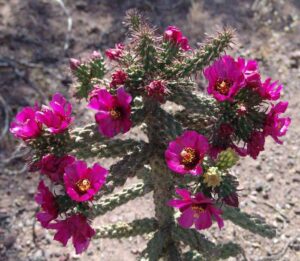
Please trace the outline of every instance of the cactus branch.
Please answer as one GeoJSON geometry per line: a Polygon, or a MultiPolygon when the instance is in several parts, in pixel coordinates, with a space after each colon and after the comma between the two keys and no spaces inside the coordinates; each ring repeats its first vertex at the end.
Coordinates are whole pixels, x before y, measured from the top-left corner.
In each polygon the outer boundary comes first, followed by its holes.
{"type": "Polygon", "coordinates": [[[158,225],[156,220],[152,218],[143,218],[145,219],[135,220],[133,222],[129,223],[120,222],[115,224],[96,229],[96,233],[95,238],[118,238],[134,236],[150,233],[156,230],[158,226],[156,225],[158,225]]]}
{"type": "Polygon", "coordinates": [[[110,176],[108,177],[108,181],[112,180],[115,186],[122,186],[126,182],[127,178],[135,176],[140,169],[146,164],[148,159],[151,152],[148,145],[146,144],[140,148],[137,148],[134,152],[130,154],[125,156],[122,160],[111,166],[110,171],[110,176]]]}
{"type": "Polygon", "coordinates": [[[168,75],[171,77],[185,77],[189,76],[193,73],[200,71],[206,66],[208,66],[211,62],[217,58],[224,52],[226,48],[229,48],[232,42],[234,36],[233,31],[229,29],[225,29],[223,32],[218,34],[217,37],[213,38],[209,41],[192,56],[187,58],[183,62],[179,63],[176,67],[169,70],[168,75]]]}
{"type": "Polygon", "coordinates": [[[174,227],[172,233],[173,231],[173,237],[180,241],[182,241],[193,249],[198,251],[205,260],[213,260],[224,259],[235,256],[242,252],[242,248],[238,245],[233,243],[229,243],[220,245],[216,245],[208,240],[200,233],[193,229],[183,229],[178,227],[174,227]]]}
{"type": "Polygon", "coordinates": [[[165,238],[165,234],[163,232],[159,231],[156,231],[151,240],[147,243],[147,247],[143,250],[139,259],[141,261],[157,261],[162,255],[165,238]]]}
{"type": "Polygon", "coordinates": [[[93,215],[98,216],[98,215],[102,215],[109,211],[110,211],[119,206],[128,202],[129,201],[142,196],[148,193],[152,190],[152,187],[147,184],[141,183],[139,183],[129,188],[124,189],[120,192],[116,193],[113,195],[107,198],[103,199],[96,203],[93,207],[93,215]]]}
{"type": "Polygon", "coordinates": [[[252,232],[268,238],[272,238],[276,236],[276,228],[270,225],[266,224],[263,218],[259,217],[254,217],[240,211],[234,208],[229,207],[225,207],[224,209],[223,218],[228,219],[237,225],[252,232]]]}

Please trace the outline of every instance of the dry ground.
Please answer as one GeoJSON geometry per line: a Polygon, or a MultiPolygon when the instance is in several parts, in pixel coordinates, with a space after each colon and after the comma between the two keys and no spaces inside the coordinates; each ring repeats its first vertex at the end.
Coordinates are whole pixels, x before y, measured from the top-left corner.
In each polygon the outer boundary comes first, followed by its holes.
{"type": "MultiPolygon", "coordinates": [[[[215,226],[207,232],[208,236],[217,242],[224,242],[232,240],[241,244],[248,260],[278,260],[295,261],[300,260],[300,187],[300,121],[299,115],[300,45],[299,37],[300,29],[300,0],[264,0],[258,1],[248,0],[211,0],[201,1],[179,0],[151,1],[65,0],[65,10],[60,1],[32,0],[0,0],[0,136],[6,132],[6,113],[10,120],[21,107],[45,100],[54,92],[58,90],[71,96],[69,89],[72,81],[68,68],[68,58],[81,56],[95,49],[105,49],[124,39],[125,33],[121,25],[122,17],[127,9],[135,7],[147,13],[151,22],[162,29],[171,24],[179,26],[194,44],[204,39],[205,33],[211,33],[226,24],[236,28],[238,41],[234,52],[259,60],[264,76],[268,75],[283,82],[285,87],[284,98],[291,103],[288,112],[293,121],[283,146],[279,146],[269,139],[265,151],[258,160],[246,159],[235,169],[242,187],[241,208],[246,212],[263,216],[272,224],[277,227],[277,237],[269,240],[238,228],[227,222],[225,228],[219,232],[215,226]],[[68,31],[68,22],[72,21],[72,28],[68,31]]],[[[34,218],[37,207],[33,200],[39,174],[28,174],[24,166],[23,149],[15,151],[19,144],[7,133],[0,141],[0,260],[80,260],[127,261],[136,260],[137,255],[145,245],[145,236],[121,240],[94,240],[86,253],[79,257],[75,255],[72,247],[64,248],[52,240],[52,235],[35,223],[34,218]]],[[[121,220],[128,221],[153,214],[152,195],[150,194],[115,210],[94,222],[94,226],[121,220]]],[[[81,110],[77,115],[84,121],[91,118],[81,110]]],[[[245,260],[241,256],[229,260],[245,260]]],[[[105,160],[104,165],[112,163],[105,160]]]]}

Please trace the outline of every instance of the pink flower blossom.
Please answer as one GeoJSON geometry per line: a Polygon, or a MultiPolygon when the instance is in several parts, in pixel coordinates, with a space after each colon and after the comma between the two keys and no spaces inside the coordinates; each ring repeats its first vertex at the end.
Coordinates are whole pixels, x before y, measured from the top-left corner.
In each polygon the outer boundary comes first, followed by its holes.
{"type": "Polygon", "coordinates": [[[66,219],[49,225],[48,228],[57,230],[56,235],[55,233],[54,240],[61,242],[65,247],[71,237],[76,251],[76,254],[80,254],[88,248],[91,238],[95,235],[95,231],[89,224],[86,217],[80,214],[76,214],[71,216],[66,219]]]}
{"type": "Polygon", "coordinates": [[[248,87],[252,86],[253,87],[260,85],[260,75],[257,62],[254,60],[246,60],[240,57],[238,59],[238,64],[244,75],[245,80],[248,87]]]}
{"type": "Polygon", "coordinates": [[[121,70],[119,70],[115,71],[112,75],[112,80],[110,84],[110,87],[117,87],[115,86],[120,85],[124,84],[128,77],[128,76],[125,72],[121,70]]]}
{"type": "Polygon", "coordinates": [[[117,60],[122,56],[125,46],[122,44],[120,43],[115,45],[115,48],[108,49],[105,53],[107,57],[111,60],[117,60]]]}
{"type": "Polygon", "coordinates": [[[57,204],[53,195],[50,191],[45,185],[43,181],[40,181],[37,194],[35,196],[35,201],[42,207],[42,211],[38,213],[37,213],[36,217],[43,227],[47,227],[49,223],[53,220],[57,218],[58,214],[58,208],[57,204]]]}
{"type": "Polygon", "coordinates": [[[274,101],[279,99],[281,94],[281,90],[283,89],[283,85],[278,85],[278,81],[273,82],[272,84],[271,79],[272,78],[267,78],[265,82],[261,84],[258,90],[260,95],[263,99],[272,100],[274,101]]]}
{"type": "Polygon", "coordinates": [[[54,134],[56,134],[61,133],[66,130],[73,121],[75,117],[71,117],[72,110],[72,106],[71,103],[67,102],[65,98],[59,93],[57,93],[53,95],[52,99],[49,104],[50,104],[50,107],[43,105],[41,110],[37,112],[36,113],[36,117],[39,122],[44,124],[47,128],[46,129],[50,132],[54,134]]]}
{"type": "Polygon", "coordinates": [[[65,168],[64,181],[66,192],[74,201],[81,202],[86,201],[92,199],[94,195],[98,192],[105,182],[108,171],[104,168],[98,164],[94,164],[92,168],[88,168],[86,162],[82,161],[76,161],[66,167],[65,168]]]}
{"type": "Polygon", "coordinates": [[[284,118],[279,118],[280,114],[284,113],[286,110],[288,106],[288,102],[280,102],[275,105],[275,107],[273,104],[270,111],[267,116],[264,128],[264,134],[266,135],[270,135],[278,144],[282,144],[283,142],[277,137],[281,137],[285,135],[292,120],[288,117],[284,118]]]}
{"type": "Polygon", "coordinates": [[[265,139],[265,135],[261,132],[257,131],[253,131],[251,135],[249,140],[247,142],[247,154],[251,156],[252,158],[256,159],[260,152],[264,150],[265,139]]]}
{"type": "Polygon", "coordinates": [[[81,64],[80,60],[74,58],[70,58],[69,63],[69,64],[71,71],[75,72],[81,65],[81,64]]]}
{"type": "Polygon", "coordinates": [[[132,123],[130,119],[131,109],[130,102],[131,104],[132,99],[131,95],[126,92],[124,88],[118,88],[116,96],[110,94],[106,89],[100,89],[96,92],[94,92],[92,96],[88,105],[89,108],[94,109],[98,111],[95,116],[96,121],[99,126],[99,132],[108,137],[112,137],[120,133],[126,133],[131,127],[132,123]]]}
{"type": "Polygon", "coordinates": [[[10,127],[10,131],[15,137],[20,138],[24,140],[30,139],[38,137],[41,133],[41,124],[36,121],[36,111],[38,110],[37,106],[33,107],[26,107],[21,110],[16,116],[14,121],[11,123],[10,127]]]}
{"type": "Polygon", "coordinates": [[[216,220],[220,229],[224,226],[223,220],[221,217],[222,211],[214,206],[213,201],[209,198],[207,198],[202,192],[198,193],[194,196],[191,196],[190,192],[185,189],[178,189],[177,187],[176,192],[182,199],[174,199],[169,201],[168,205],[179,209],[182,215],[178,219],[178,223],[185,228],[190,228],[194,223],[197,230],[208,229],[212,224],[212,217],[216,220]]]}
{"type": "Polygon", "coordinates": [[[204,70],[204,74],[205,78],[209,81],[209,86],[208,84],[207,92],[215,97],[219,101],[226,101],[224,100],[232,101],[237,92],[244,86],[244,76],[242,71],[238,63],[234,61],[234,60],[231,56],[225,55],[220,58],[211,65],[204,70]]]}
{"type": "Polygon", "coordinates": [[[194,131],[185,131],[182,135],[175,140],[169,143],[168,148],[165,153],[165,157],[168,167],[173,171],[177,173],[183,174],[202,175],[203,170],[201,165],[205,155],[208,152],[209,146],[207,139],[202,135],[194,131]]]}
{"type": "Polygon", "coordinates": [[[145,87],[146,91],[147,91],[147,95],[150,97],[152,97],[162,103],[164,102],[164,100],[165,96],[168,92],[167,88],[164,82],[160,80],[156,80],[151,82],[150,83],[150,84],[145,87]]]}
{"type": "Polygon", "coordinates": [[[43,157],[39,164],[40,165],[41,173],[46,175],[54,182],[63,182],[63,177],[65,170],[64,172],[65,167],[71,164],[75,161],[74,157],[69,155],[65,155],[61,157],[58,157],[53,154],[49,154],[44,156],[43,157]]]}
{"type": "Polygon", "coordinates": [[[188,42],[188,39],[182,35],[182,33],[177,27],[173,26],[169,26],[164,33],[164,38],[168,41],[172,42],[174,44],[179,46],[185,51],[187,51],[191,49],[188,42]]]}

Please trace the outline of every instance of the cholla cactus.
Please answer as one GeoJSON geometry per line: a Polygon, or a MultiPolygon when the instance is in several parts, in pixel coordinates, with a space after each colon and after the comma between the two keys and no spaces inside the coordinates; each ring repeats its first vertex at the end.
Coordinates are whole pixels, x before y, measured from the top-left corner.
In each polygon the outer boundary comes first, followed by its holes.
{"type": "Polygon", "coordinates": [[[236,60],[230,56],[221,54],[232,44],[233,32],[227,29],[210,39],[198,49],[192,49],[180,30],[174,26],[169,26],[161,37],[151,28],[136,11],[128,12],[125,23],[130,31],[127,44],[118,44],[105,52],[108,62],[95,50],[88,60],[70,59],[70,67],[76,79],[76,89],[75,96],[79,99],[88,99],[88,109],[95,110],[95,122],[82,127],[70,128],[74,121],[71,104],[59,93],[54,95],[48,106],[28,107],[19,112],[11,126],[11,132],[32,148],[31,170],[38,171],[45,176],[39,185],[35,200],[43,209],[36,215],[43,228],[57,230],[54,239],[66,245],[71,236],[77,254],[86,250],[92,238],[116,238],[133,236],[145,233],[151,234],[151,238],[141,256],[140,260],[157,260],[162,257],[168,260],[190,260],[226,258],[238,254],[241,249],[233,243],[218,246],[202,236],[200,230],[208,229],[215,220],[221,230],[224,225],[223,219],[228,219],[239,226],[266,237],[274,236],[275,230],[261,219],[254,218],[238,210],[238,180],[230,171],[240,157],[249,155],[255,159],[264,148],[265,137],[270,136],[278,143],[283,143],[279,138],[285,134],[291,119],[280,117],[287,107],[287,102],[273,103],[280,98],[282,86],[268,79],[262,82],[257,62],[240,58],[236,60]],[[93,229],[91,225],[92,219],[151,191],[155,206],[155,217],[93,229]],[[97,163],[88,167],[85,158],[123,157],[107,170],[97,163]],[[122,134],[130,131],[133,126],[141,126],[148,138],[147,142],[121,138],[122,134]],[[196,85],[193,75],[202,72],[208,81],[207,96],[194,92],[196,85]],[[115,187],[123,186],[127,179],[136,175],[141,182],[114,194],[115,187]],[[161,105],[167,101],[180,105],[185,109],[176,112],[168,111],[161,105]],[[182,254],[181,242],[189,246],[191,250],[182,254]],[[107,73],[109,66],[104,63],[112,64],[114,69],[111,73],[107,73]],[[173,215],[178,215],[177,222],[173,215]]]}

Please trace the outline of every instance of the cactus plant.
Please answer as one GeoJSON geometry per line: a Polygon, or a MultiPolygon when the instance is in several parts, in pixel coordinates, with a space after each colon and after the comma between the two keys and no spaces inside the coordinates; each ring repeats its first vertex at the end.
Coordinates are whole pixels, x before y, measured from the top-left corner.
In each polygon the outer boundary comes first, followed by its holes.
{"type": "Polygon", "coordinates": [[[79,127],[70,127],[74,122],[71,105],[61,94],[55,94],[48,106],[26,108],[18,114],[11,126],[11,132],[17,137],[23,139],[32,150],[30,165],[31,170],[38,170],[51,181],[51,189],[42,181],[39,186],[36,201],[43,209],[36,217],[46,229],[58,230],[53,238],[66,245],[71,236],[77,253],[83,252],[88,246],[91,238],[119,238],[147,234],[151,237],[139,260],[157,260],[161,258],[168,260],[211,260],[224,259],[242,252],[238,244],[232,243],[216,245],[201,234],[201,230],[209,228],[214,218],[221,229],[224,225],[222,217],[245,229],[266,237],[273,237],[276,231],[262,219],[241,212],[238,208],[238,180],[230,171],[240,158],[249,155],[255,159],[263,148],[265,137],[270,136],[278,143],[283,143],[277,138],[284,135],[290,122],[290,118],[279,118],[288,105],[284,102],[272,103],[279,98],[282,86],[268,79],[262,82],[256,61],[241,59],[237,60],[223,53],[233,44],[233,30],[227,29],[210,38],[199,49],[192,49],[180,30],[174,26],[169,26],[161,37],[136,11],[129,11],[125,19],[129,34],[126,44],[118,44],[113,48],[106,50],[107,61],[97,50],[86,60],[70,59],[70,67],[76,81],[75,96],[78,100],[87,99],[89,109],[96,109],[95,122],[79,127]],[[152,191],[155,208],[155,216],[133,221],[129,223],[118,223],[94,229],[90,226],[92,219],[152,191]],[[98,164],[88,167],[84,160],[90,158],[107,158],[121,158],[107,170],[98,164]],[[121,136],[134,126],[138,126],[147,136],[147,140],[125,139],[121,136]],[[198,92],[195,75],[203,72],[209,82],[208,95],[198,92]],[[139,183],[115,193],[115,187],[123,187],[127,179],[135,176],[139,178],[139,183]],[[164,105],[166,101],[182,109],[170,110],[164,105]],[[181,244],[188,245],[190,249],[183,254],[181,244]],[[179,214],[178,223],[174,217],[179,214]],[[58,195],[55,187],[60,187],[58,195]],[[118,68],[111,71],[112,65],[118,68]],[[174,208],[180,209],[177,215],[174,208]],[[180,198],[172,199],[177,194],[180,198]],[[196,228],[190,228],[194,223],[196,228]]]}

